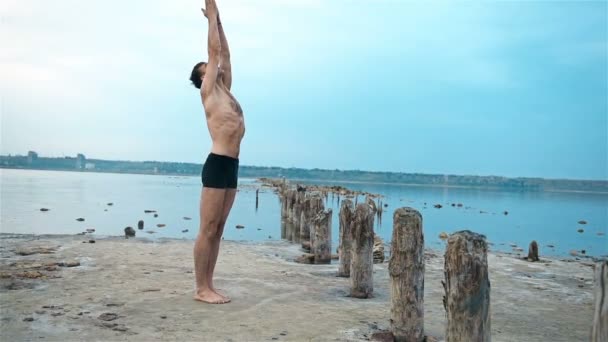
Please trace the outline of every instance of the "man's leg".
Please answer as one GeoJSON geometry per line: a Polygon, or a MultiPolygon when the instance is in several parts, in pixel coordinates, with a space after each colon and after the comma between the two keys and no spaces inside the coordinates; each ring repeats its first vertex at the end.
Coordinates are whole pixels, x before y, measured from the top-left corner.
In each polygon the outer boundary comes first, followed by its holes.
{"type": "Polygon", "coordinates": [[[225,303],[229,301],[212,290],[209,280],[209,275],[212,271],[212,262],[214,251],[218,251],[221,238],[218,229],[222,218],[226,189],[220,189],[204,187],[201,192],[200,213],[200,228],[194,248],[194,259],[197,291],[194,298],[207,303],[220,304],[225,303]]]}
{"type": "MultiPolygon", "coordinates": [[[[229,188],[225,190],[225,195],[223,205],[222,215],[219,224],[218,229],[218,233],[220,237],[220,241],[224,230],[225,225],[236,196],[236,189],[229,188]]],[[[217,292],[213,285],[213,275],[219,252],[219,243],[213,246],[216,248],[212,251],[210,263],[210,268],[207,281],[211,289],[217,292]]],[[[229,298],[221,294],[224,298],[229,299],[229,298]]]]}

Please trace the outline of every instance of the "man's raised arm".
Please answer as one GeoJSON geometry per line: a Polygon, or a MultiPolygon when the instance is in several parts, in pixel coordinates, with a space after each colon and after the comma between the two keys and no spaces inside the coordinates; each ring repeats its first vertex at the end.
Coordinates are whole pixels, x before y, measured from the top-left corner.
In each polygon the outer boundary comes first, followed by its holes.
{"type": "Polygon", "coordinates": [[[218,20],[218,29],[220,38],[221,46],[221,56],[220,65],[223,71],[223,81],[229,91],[231,89],[232,79],[232,72],[231,67],[230,52],[228,44],[220,18],[218,11],[217,22],[218,20]]]}
{"type": "Polygon", "coordinates": [[[206,8],[203,12],[208,18],[208,56],[209,54],[208,62],[205,69],[205,75],[203,79],[203,84],[201,91],[205,98],[215,87],[218,71],[218,66],[220,59],[221,49],[221,45],[218,28],[218,12],[215,0],[205,0],[206,8]]]}

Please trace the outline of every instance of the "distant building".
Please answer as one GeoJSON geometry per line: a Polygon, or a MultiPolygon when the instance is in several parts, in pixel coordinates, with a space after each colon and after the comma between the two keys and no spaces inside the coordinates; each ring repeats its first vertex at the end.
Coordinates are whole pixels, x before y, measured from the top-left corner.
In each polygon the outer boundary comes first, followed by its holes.
{"type": "Polygon", "coordinates": [[[84,155],[82,154],[78,154],[76,158],[76,169],[82,169],[85,167],[86,159],[84,155]]]}
{"type": "Polygon", "coordinates": [[[86,162],[88,163],[85,163],[85,169],[88,170],[93,170],[95,168],[95,164],[90,162],[86,162]]]}
{"type": "Polygon", "coordinates": [[[27,161],[28,165],[30,165],[35,162],[36,162],[38,158],[38,154],[36,152],[32,151],[28,151],[27,161]]]}

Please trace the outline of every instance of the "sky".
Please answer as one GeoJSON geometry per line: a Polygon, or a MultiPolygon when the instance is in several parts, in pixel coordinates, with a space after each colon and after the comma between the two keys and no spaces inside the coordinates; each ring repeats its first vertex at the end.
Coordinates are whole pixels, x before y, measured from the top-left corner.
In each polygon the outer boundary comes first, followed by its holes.
{"type": "MultiPolygon", "coordinates": [[[[487,175],[608,180],[608,1],[536,1],[442,2],[386,0],[216,0],[232,53],[233,92],[245,112],[246,134],[241,147],[240,164],[247,165],[471,175],[487,175]]],[[[43,156],[74,156],[81,152],[89,158],[124,160],[152,160],[202,163],[212,147],[199,94],[188,80],[193,64],[207,59],[206,38],[207,22],[200,12],[204,0],[119,0],[3,0],[0,9],[0,111],[0,154],[25,154],[31,149],[43,156]]]]}

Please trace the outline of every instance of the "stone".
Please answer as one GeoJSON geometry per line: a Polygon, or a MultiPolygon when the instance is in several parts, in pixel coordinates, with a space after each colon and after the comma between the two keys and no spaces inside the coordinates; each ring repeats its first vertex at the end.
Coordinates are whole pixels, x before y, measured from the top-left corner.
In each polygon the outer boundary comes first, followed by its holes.
{"type": "Polygon", "coordinates": [[[86,220],[83,218],[78,218],[77,217],[76,221],[82,222],[86,220]]]}
{"type": "Polygon", "coordinates": [[[183,217],[184,220],[191,220],[191,218],[189,217],[183,217]]]}
{"type": "Polygon", "coordinates": [[[143,220],[139,220],[138,223],[138,228],[139,230],[143,230],[144,228],[144,222],[143,220]]]}
{"type": "Polygon", "coordinates": [[[435,208],[439,209],[443,207],[442,206],[441,204],[435,204],[434,207],[435,208]]]}
{"type": "Polygon", "coordinates": [[[90,243],[94,243],[97,241],[93,240],[89,240],[88,242],[90,243]]]}
{"type": "Polygon", "coordinates": [[[579,233],[583,233],[584,231],[584,229],[578,229],[577,232],[579,233]]]}
{"type": "Polygon", "coordinates": [[[144,213],[154,213],[157,211],[155,210],[144,210],[144,213]]]}
{"type": "Polygon", "coordinates": [[[504,215],[508,215],[508,211],[504,211],[503,213],[504,215]]]}
{"type": "Polygon", "coordinates": [[[40,208],[40,211],[45,212],[49,211],[51,209],[45,208],[40,208]]]}
{"type": "Polygon", "coordinates": [[[446,240],[450,237],[449,236],[446,232],[443,232],[439,234],[439,238],[442,240],[446,240]]]}
{"type": "Polygon", "coordinates": [[[71,260],[73,261],[61,262],[57,263],[57,266],[64,267],[75,267],[80,266],[80,262],[75,260],[71,260]]]}
{"type": "Polygon", "coordinates": [[[158,229],[159,228],[162,228],[166,226],[166,224],[157,224],[158,229]]]}
{"type": "Polygon", "coordinates": [[[314,264],[314,259],[315,255],[311,253],[306,253],[295,259],[296,264],[297,263],[306,264],[314,264]]]}
{"type": "Polygon", "coordinates": [[[115,313],[103,313],[97,318],[103,321],[110,321],[114,320],[118,318],[118,315],[115,313]]]}
{"type": "Polygon", "coordinates": [[[156,219],[158,216],[158,214],[155,213],[154,216],[156,219]]]}
{"type": "Polygon", "coordinates": [[[92,233],[95,232],[95,229],[93,228],[90,228],[86,229],[87,234],[88,233],[92,233]]]}
{"type": "Polygon", "coordinates": [[[236,229],[244,229],[245,228],[244,225],[239,225],[241,224],[237,225],[236,224],[236,229]]]}
{"type": "Polygon", "coordinates": [[[188,229],[184,229],[183,231],[182,229],[182,233],[185,233],[189,231],[188,229]]]}
{"type": "Polygon", "coordinates": [[[131,237],[135,237],[136,233],[134,229],[133,228],[129,226],[124,229],[125,237],[126,238],[131,237]]]}
{"type": "Polygon", "coordinates": [[[34,318],[32,317],[27,317],[22,320],[25,322],[30,322],[34,321],[34,318]]]}
{"type": "Polygon", "coordinates": [[[110,202],[106,204],[109,206],[112,206],[113,204],[114,203],[110,202]]]}
{"type": "Polygon", "coordinates": [[[578,223],[582,225],[588,224],[587,223],[587,221],[583,220],[578,221],[578,223]]]}

